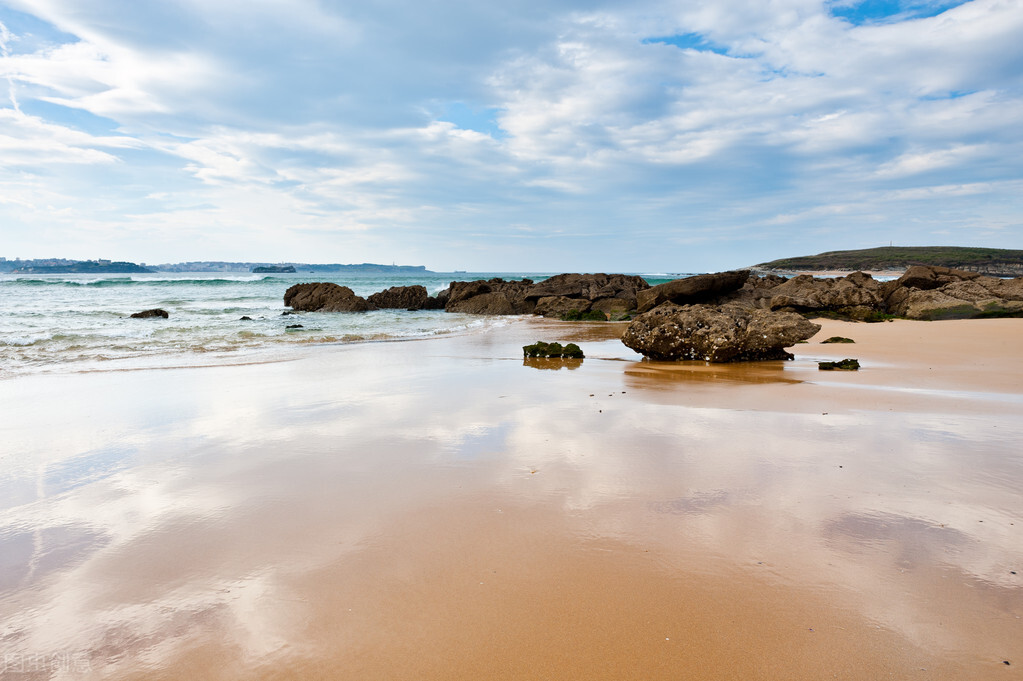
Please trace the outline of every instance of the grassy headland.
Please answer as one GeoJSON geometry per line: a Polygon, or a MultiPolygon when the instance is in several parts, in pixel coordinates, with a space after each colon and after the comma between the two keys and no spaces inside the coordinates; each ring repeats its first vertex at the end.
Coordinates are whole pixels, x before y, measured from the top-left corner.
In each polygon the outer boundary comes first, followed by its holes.
{"type": "Polygon", "coordinates": [[[913,265],[925,265],[949,267],[996,276],[1023,276],[1023,250],[1015,250],[988,248],[937,246],[933,247],[883,247],[868,249],[824,252],[816,255],[781,259],[756,265],[755,269],[789,271],[876,271],[903,270],[913,265]]]}

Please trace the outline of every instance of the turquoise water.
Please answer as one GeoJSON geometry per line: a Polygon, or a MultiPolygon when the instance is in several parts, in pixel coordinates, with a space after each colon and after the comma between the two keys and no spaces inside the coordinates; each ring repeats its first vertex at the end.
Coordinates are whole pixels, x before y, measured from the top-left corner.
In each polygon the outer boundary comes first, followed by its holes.
{"type": "MultiPolygon", "coordinates": [[[[282,316],[284,291],[293,284],[308,281],[329,281],[350,287],[362,297],[393,286],[424,285],[433,296],[454,281],[492,278],[543,280],[549,274],[523,273],[419,273],[412,275],[291,274],[155,273],[124,275],[0,275],[0,378],[43,372],[86,371],[229,363],[284,358],[310,344],[347,343],[424,338],[439,335],[480,331],[507,323],[508,319],[430,311],[384,310],[358,314],[305,313],[282,316]],[[169,311],[170,319],[130,319],[130,313],[157,307],[169,311]],[[286,328],[299,323],[303,328],[286,328]]],[[[647,276],[651,284],[673,278],[664,274],[647,276]]]]}

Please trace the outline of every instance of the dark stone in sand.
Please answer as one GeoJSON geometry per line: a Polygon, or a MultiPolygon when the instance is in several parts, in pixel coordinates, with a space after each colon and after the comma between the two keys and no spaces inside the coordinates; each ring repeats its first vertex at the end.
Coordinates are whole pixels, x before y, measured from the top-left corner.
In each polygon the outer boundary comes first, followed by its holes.
{"type": "Polygon", "coordinates": [[[819,370],[837,370],[856,371],[861,367],[857,359],[846,358],[840,361],[832,362],[818,362],[819,370]]]}
{"type": "Polygon", "coordinates": [[[853,339],[842,337],[837,336],[833,336],[820,342],[823,344],[856,343],[853,339]]]}
{"type": "Polygon", "coordinates": [[[151,309],[135,313],[130,315],[130,318],[169,318],[169,313],[162,309],[151,309]]]}

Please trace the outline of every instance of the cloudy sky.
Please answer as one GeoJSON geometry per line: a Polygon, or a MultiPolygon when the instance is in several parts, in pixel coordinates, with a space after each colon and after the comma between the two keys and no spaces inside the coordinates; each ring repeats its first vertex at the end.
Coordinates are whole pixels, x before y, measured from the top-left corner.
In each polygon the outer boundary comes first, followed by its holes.
{"type": "Polygon", "coordinates": [[[421,264],[431,269],[676,272],[738,267],[779,257],[884,245],[978,245],[1023,249],[1023,0],[618,0],[503,0],[369,0],[0,0],[0,256],[110,258],[153,263],[200,259],[421,264]]]}

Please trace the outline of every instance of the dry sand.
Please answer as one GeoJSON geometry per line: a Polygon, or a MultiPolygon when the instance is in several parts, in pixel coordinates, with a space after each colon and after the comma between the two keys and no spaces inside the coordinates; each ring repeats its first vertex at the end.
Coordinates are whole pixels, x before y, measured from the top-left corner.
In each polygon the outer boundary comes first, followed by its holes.
{"type": "Polygon", "coordinates": [[[718,366],[643,362],[614,338],[622,327],[523,320],[486,334],[424,341],[321,348],[302,360],[253,366],[27,377],[0,384],[0,678],[238,679],[1023,679],[1023,358],[1023,320],[863,324],[831,322],[789,362],[718,366]],[[588,354],[582,363],[523,362],[520,346],[539,340],[577,341],[588,354]],[[857,373],[819,373],[815,361],[856,356],[864,367],[857,373]],[[852,337],[855,345],[820,345],[830,334],[852,337]]]}

